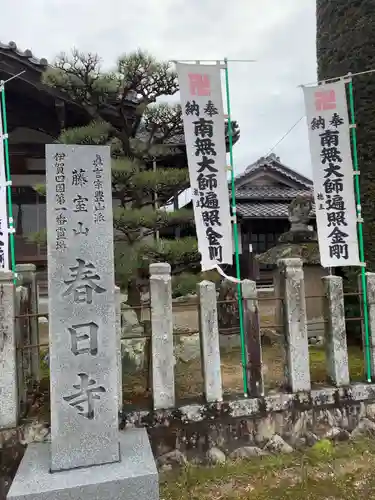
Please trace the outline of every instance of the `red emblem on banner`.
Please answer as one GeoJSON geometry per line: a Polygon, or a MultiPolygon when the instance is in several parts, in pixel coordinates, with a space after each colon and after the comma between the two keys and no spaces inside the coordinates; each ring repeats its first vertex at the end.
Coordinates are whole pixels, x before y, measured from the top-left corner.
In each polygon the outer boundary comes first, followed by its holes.
{"type": "Polygon", "coordinates": [[[336,99],[335,92],[334,90],[330,90],[328,91],[319,91],[315,92],[315,107],[316,111],[336,110],[336,99]]]}
{"type": "Polygon", "coordinates": [[[189,74],[190,88],[190,94],[193,96],[210,96],[211,92],[210,85],[210,80],[209,75],[205,74],[189,74]]]}

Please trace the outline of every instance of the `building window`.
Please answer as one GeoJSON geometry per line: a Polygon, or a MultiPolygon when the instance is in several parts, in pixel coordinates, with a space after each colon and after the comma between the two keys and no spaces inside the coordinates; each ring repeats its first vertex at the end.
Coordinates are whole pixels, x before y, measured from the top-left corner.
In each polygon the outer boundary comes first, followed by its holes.
{"type": "MultiPolygon", "coordinates": [[[[31,187],[27,186],[28,187],[12,187],[12,208],[15,232],[18,236],[28,236],[46,229],[46,204],[45,197],[40,195],[31,187]]],[[[10,213],[8,205],[8,216],[10,213]]]]}
{"type": "Polygon", "coordinates": [[[251,239],[252,249],[255,254],[259,254],[264,252],[276,245],[279,237],[282,233],[251,233],[251,239]]]}

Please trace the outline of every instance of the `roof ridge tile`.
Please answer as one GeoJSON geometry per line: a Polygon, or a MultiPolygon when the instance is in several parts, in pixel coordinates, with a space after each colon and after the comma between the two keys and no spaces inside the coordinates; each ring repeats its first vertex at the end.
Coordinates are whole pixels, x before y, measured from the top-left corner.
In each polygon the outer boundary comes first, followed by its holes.
{"type": "Polygon", "coordinates": [[[7,51],[11,52],[17,56],[21,59],[26,60],[31,64],[39,69],[43,69],[48,66],[48,62],[46,58],[41,58],[39,59],[35,57],[30,49],[27,49],[23,51],[19,49],[14,41],[11,41],[7,44],[5,44],[0,41],[0,51],[7,51]]]}

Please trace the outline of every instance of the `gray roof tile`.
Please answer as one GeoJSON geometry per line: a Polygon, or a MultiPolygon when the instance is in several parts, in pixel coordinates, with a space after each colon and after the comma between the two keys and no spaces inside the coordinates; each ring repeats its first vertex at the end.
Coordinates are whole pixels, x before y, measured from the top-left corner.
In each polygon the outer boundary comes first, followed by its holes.
{"type": "MultiPolygon", "coordinates": [[[[237,203],[237,214],[244,218],[288,218],[288,211],[289,203],[275,202],[271,203],[253,202],[248,203],[237,203]]],[[[314,207],[311,213],[311,217],[315,217],[315,210],[314,207]]]]}
{"type": "Polygon", "coordinates": [[[7,44],[0,42],[0,52],[7,52],[16,56],[22,61],[30,64],[41,71],[45,69],[48,65],[48,61],[45,58],[39,59],[34,56],[31,50],[27,49],[23,51],[18,48],[15,42],[12,41],[7,44]]]}
{"type": "Polygon", "coordinates": [[[312,190],[306,189],[298,189],[280,186],[265,185],[263,186],[253,186],[241,189],[242,188],[236,189],[236,199],[241,200],[292,200],[299,195],[303,195],[310,194],[312,190]]]}
{"type": "Polygon", "coordinates": [[[267,218],[288,218],[288,203],[262,203],[252,202],[250,203],[243,203],[237,204],[237,214],[245,218],[258,218],[262,217],[267,218]]]}

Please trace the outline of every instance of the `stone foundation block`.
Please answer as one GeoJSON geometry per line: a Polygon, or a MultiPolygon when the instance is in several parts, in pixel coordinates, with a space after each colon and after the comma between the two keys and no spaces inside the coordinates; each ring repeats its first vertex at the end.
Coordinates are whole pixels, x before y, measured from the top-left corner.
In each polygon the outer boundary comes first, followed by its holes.
{"type": "Polygon", "coordinates": [[[101,500],[109,499],[114,500],[159,500],[158,475],[148,438],[146,430],[142,429],[129,429],[119,435],[121,458],[120,462],[97,466],[50,473],[50,443],[33,443],[27,449],[6,499],[23,500],[101,500]]]}

